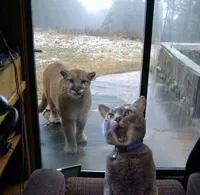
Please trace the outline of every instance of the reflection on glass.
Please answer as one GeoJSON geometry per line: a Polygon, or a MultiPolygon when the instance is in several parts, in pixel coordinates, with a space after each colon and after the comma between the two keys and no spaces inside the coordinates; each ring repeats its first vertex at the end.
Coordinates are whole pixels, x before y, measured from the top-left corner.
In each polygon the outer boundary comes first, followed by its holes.
{"type": "Polygon", "coordinates": [[[151,57],[151,64],[150,81],[148,91],[147,114],[147,135],[145,141],[152,149],[154,153],[155,162],[157,167],[165,167],[169,168],[174,167],[184,167],[188,156],[192,148],[196,142],[199,136],[199,121],[200,112],[199,101],[200,55],[200,28],[199,24],[200,8],[200,2],[197,0],[156,0],[155,3],[153,37],[151,57]]]}

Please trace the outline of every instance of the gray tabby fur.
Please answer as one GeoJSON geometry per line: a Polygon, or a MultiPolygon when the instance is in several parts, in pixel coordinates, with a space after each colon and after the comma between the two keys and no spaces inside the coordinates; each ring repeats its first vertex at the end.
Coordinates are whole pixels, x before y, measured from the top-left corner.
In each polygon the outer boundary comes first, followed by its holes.
{"type": "MultiPolygon", "coordinates": [[[[142,146],[129,152],[116,154],[115,149],[107,156],[106,168],[104,184],[104,195],[158,195],[158,190],[156,184],[156,170],[151,149],[146,145],[142,143],[142,146]]],[[[141,97],[133,104],[127,104],[119,106],[113,109],[109,108],[104,105],[99,105],[99,111],[103,119],[102,130],[108,144],[120,146],[127,146],[135,143],[143,139],[145,135],[146,131],[146,123],[143,114],[145,107],[145,97],[141,97]]]]}

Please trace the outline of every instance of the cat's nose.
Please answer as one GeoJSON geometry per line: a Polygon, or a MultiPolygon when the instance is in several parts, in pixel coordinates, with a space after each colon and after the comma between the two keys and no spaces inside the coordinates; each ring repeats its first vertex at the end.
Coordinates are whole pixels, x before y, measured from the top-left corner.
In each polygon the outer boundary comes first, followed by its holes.
{"type": "Polygon", "coordinates": [[[118,123],[121,121],[122,117],[119,116],[115,118],[115,121],[118,123]]]}

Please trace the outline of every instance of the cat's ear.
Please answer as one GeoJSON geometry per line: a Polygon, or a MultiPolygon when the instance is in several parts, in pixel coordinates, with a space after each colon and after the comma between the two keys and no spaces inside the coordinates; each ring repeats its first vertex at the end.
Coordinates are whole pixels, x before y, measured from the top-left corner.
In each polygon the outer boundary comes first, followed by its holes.
{"type": "Polygon", "coordinates": [[[88,78],[90,81],[95,77],[96,73],[94,72],[89,72],[88,74],[88,78]]]}
{"type": "Polygon", "coordinates": [[[104,105],[100,104],[98,107],[99,112],[102,117],[105,118],[106,115],[110,109],[110,108],[104,105]]]}
{"type": "Polygon", "coordinates": [[[133,104],[139,112],[143,113],[145,109],[146,104],[146,100],[144,96],[142,96],[138,98],[133,104]]]}
{"type": "Polygon", "coordinates": [[[69,75],[69,71],[65,70],[61,70],[60,73],[64,78],[67,78],[69,75]]]}

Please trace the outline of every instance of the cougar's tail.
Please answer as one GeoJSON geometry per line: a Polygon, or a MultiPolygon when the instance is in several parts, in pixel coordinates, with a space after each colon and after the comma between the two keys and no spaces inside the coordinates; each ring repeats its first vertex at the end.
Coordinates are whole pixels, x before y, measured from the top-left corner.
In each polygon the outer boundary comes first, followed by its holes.
{"type": "Polygon", "coordinates": [[[38,107],[39,113],[44,111],[48,104],[47,100],[43,92],[42,97],[42,99],[39,105],[39,109],[38,107]]]}

